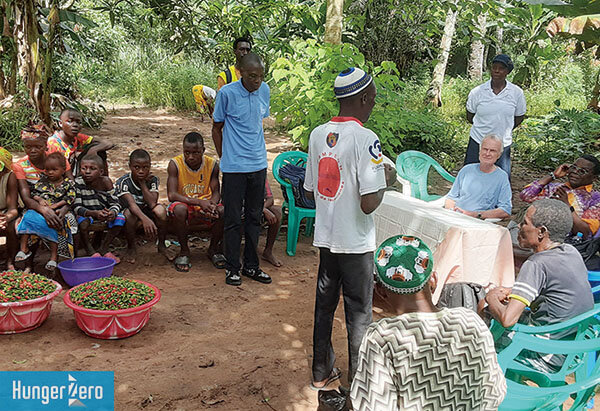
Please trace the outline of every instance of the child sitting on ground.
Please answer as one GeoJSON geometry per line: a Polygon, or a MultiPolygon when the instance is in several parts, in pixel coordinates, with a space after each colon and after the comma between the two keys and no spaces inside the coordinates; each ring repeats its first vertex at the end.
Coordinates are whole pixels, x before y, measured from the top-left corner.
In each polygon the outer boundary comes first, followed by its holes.
{"type": "Polygon", "coordinates": [[[158,237],[158,252],[168,257],[165,245],[167,226],[167,211],[165,207],[158,203],[159,191],[159,179],[150,173],[151,165],[151,159],[149,153],[142,149],[136,149],[130,154],[129,163],[130,172],[119,178],[116,183],[116,194],[120,200],[122,205],[125,209],[124,213],[126,220],[125,228],[128,245],[128,250],[125,260],[130,263],[135,263],[137,255],[135,233],[139,222],[143,227],[145,234],[152,239],[158,237]]]}
{"type": "MultiPolygon", "coordinates": [[[[62,154],[57,152],[47,155],[45,162],[45,171],[39,181],[35,183],[31,191],[31,197],[42,206],[49,207],[56,212],[60,220],[64,221],[67,226],[60,231],[63,237],[70,238],[71,226],[77,226],[74,217],[70,212],[70,207],[74,202],[76,197],[73,181],[65,177],[66,167],[66,159],[62,154]]],[[[27,210],[17,228],[17,233],[21,235],[20,250],[16,256],[15,261],[19,262],[28,259],[31,255],[28,244],[30,235],[35,235],[50,242],[50,248],[51,256],[45,267],[48,271],[52,272],[56,269],[58,258],[58,250],[59,234],[56,230],[49,227],[43,216],[36,211],[30,209],[27,210]]]]}
{"type": "Polygon", "coordinates": [[[80,162],[80,175],[75,180],[76,197],[73,209],[79,225],[79,237],[88,255],[109,257],[119,264],[120,259],[107,249],[118,234],[125,223],[125,216],[120,213],[122,208],[117,198],[110,192],[106,190],[106,184],[102,175],[103,161],[99,156],[87,154],[80,162]],[[90,242],[89,233],[92,225],[101,228],[108,228],[107,232],[97,253],[90,242]]]}

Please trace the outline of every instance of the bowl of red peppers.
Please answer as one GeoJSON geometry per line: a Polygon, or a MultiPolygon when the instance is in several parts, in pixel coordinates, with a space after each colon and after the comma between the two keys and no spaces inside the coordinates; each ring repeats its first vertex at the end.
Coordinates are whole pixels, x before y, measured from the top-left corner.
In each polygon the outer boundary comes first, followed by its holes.
{"type": "Polygon", "coordinates": [[[152,307],[160,300],[161,296],[160,290],[152,284],[139,280],[135,280],[118,277],[108,277],[81,284],[69,290],[63,298],[64,303],[73,310],[78,327],[89,336],[102,339],[118,339],[128,337],[141,331],[148,321],[152,307]]]}
{"type": "Polygon", "coordinates": [[[41,275],[14,270],[0,272],[0,334],[9,334],[20,333],[32,330],[40,326],[48,317],[51,311],[53,299],[61,292],[62,288],[60,284],[41,275]]]}

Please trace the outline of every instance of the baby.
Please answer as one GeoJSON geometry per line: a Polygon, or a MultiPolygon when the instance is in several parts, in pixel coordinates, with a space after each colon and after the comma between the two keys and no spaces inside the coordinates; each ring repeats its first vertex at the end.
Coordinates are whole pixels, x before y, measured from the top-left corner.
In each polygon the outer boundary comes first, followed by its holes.
{"type": "MultiPolygon", "coordinates": [[[[46,157],[44,174],[37,183],[35,183],[31,191],[31,197],[41,205],[49,207],[55,211],[61,220],[65,221],[67,226],[77,226],[74,217],[70,212],[70,206],[74,203],[76,195],[73,181],[65,177],[66,167],[66,158],[60,153],[55,152],[50,154],[46,157]]],[[[56,269],[58,258],[58,232],[48,226],[43,216],[32,209],[26,211],[17,229],[17,233],[21,235],[20,250],[16,255],[15,262],[24,261],[31,256],[28,246],[29,237],[33,235],[49,241],[50,245],[51,256],[45,267],[48,271],[52,272],[56,269]]],[[[67,237],[63,231],[63,236],[67,237]]]]}

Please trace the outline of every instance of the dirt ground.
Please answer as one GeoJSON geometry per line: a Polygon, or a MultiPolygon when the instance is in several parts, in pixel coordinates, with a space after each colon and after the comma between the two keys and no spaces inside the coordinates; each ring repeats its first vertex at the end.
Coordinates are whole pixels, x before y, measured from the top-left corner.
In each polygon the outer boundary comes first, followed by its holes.
{"type": "MultiPolygon", "coordinates": [[[[72,311],[61,302],[64,292],[55,300],[50,318],[39,328],[23,334],[0,336],[4,354],[0,360],[0,369],[10,371],[45,370],[49,371],[88,370],[115,371],[115,410],[194,410],[211,408],[226,410],[314,410],[317,406],[317,394],[309,389],[314,299],[318,257],[308,238],[301,236],[295,257],[285,255],[285,232],[281,232],[274,249],[284,266],[276,268],[265,262],[262,266],[273,278],[273,284],[265,285],[246,279],[239,288],[225,285],[224,270],[216,270],[205,256],[208,243],[199,238],[192,249],[192,270],[188,273],[178,273],[148,244],[141,248],[137,264],[133,265],[123,262],[115,268],[114,275],[149,281],[161,290],[162,300],[153,308],[149,323],[139,334],[123,340],[106,341],[91,338],[82,333],[77,326],[72,311]]],[[[86,130],[91,134],[118,144],[109,154],[111,178],[115,179],[126,171],[128,154],[136,147],[142,147],[151,152],[153,171],[161,180],[161,200],[166,203],[166,169],[169,159],[181,153],[181,139],[188,131],[199,131],[204,135],[208,155],[216,155],[210,134],[211,123],[193,115],[146,109],[128,108],[110,112],[101,130],[86,130]]],[[[335,318],[334,338],[339,367],[347,371],[347,350],[342,305],[335,318]]],[[[269,162],[280,152],[290,150],[293,145],[285,138],[267,132],[267,146],[269,162]]],[[[281,203],[280,187],[268,173],[276,200],[281,203]]],[[[36,259],[36,269],[44,266],[45,254],[36,259]]],[[[263,230],[260,245],[264,246],[265,234],[263,230]]]]}
{"type": "MultiPolygon", "coordinates": [[[[140,248],[137,264],[133,265],[123,262],[115,268],[114,275],[149,281],[162,291],[162,299],[153,309],[149,323],[140,333],[127,339],[110,341],[88,338],[77,326],[72,312],[62,302],[63,292],[55,301],[51,315],[40,328],[23,334],[0,336],[4,354],[0,360],[0,369],[8,371],[44,370],[49,371],[93,370],[115,371],[115,410],[192,410],[209,409],[234,410],[316,410],[317,394],[309,389],[315,285],[319,255],[308,237],[300,236],[296,256],[290,257],[285,254],[285,230],[275,244],[275,254],[284,263],[280,269],[265,263],[261,266],[273,277],[273,284],[265,285],[246,279],[240,287],[227,286],[224,281],[224,271],[215,269],[205,256],[208,244],[201,235],[192,242],[192,270],[188,273],[178,273],[148,244],[140,248]]],[[[89,134],[109,140],[118,146],[109,153],[110,173],[113,180],[126,172],[128,155],[134,148],[143,147],[151,153],[154,172],[161,180],[161,201],[166,203],[166,170],[169,159],[181,153],[181,139],[188,131],[200,131],[204,136],[208,155],[216,155],[210,134],[211,123],[194,115],[142,108],[121,108],[110,111],[101,130],[86,130],[89,134]]],[[[335,320],[333,339],[338,365],[344,373],[341,384],[346,384],[347,348],[343,306],[340,302],[335,320]]],[[[266,135],[269,165],[279,153],[294,148],[288,139],[268,131],[266,135]]],[[[513,184],[516,190],[535,177],[533,173],[517,167],[513,175],[513,184]]],[[[277,203],[282,199],[279,187],[269,171],[269,178],[277,203]]],[[[41,270],[47,256],[38,256],[36,267],[41,270]]],[[[434,181],[439,190],[447,190],[443,183],[434,181]]],[[[265,233],[263,229],[260,245],[264,247],[265,233]]],[[[524,207],[516,200],[515,209],[524,207]]],[[[375,308],[377,318],[381,310],[375,308]]]]}

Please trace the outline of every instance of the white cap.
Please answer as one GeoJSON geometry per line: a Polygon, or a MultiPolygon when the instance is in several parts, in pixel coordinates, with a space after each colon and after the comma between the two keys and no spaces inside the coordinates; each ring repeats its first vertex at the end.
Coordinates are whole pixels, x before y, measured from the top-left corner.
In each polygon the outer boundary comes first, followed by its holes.
{"type": "Polygon", "coordinates": [[[337,99],[345,98],[357,94],[368,86],[372,81],[372,77],[359,68],[352,67],[341,72],[336,78],[334,84],[334,92],[337,99]]]}

